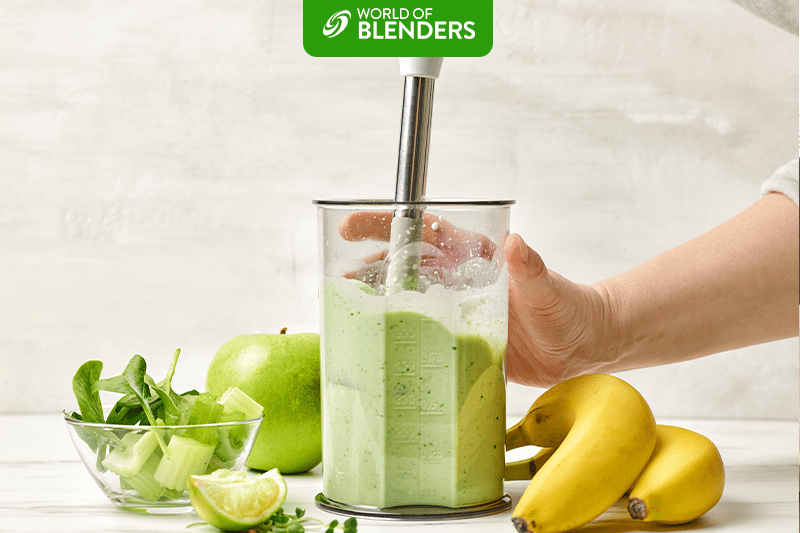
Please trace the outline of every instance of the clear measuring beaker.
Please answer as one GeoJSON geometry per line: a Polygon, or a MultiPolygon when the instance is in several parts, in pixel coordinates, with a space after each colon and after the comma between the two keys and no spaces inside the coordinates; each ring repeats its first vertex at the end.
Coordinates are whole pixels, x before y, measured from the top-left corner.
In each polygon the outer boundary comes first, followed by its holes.
{"type": "Polygon", "coordinates": [[[323,490],[316,503],[324,509],[360,515],[412,519],[479,515],[506,510],[511,500],[503,491],[505,420],[505,380],[504,359],[507,340],[508,278],[503,256],[503,244],[509,230],[509,210],[514,201],[429,201],[412,204],[372,200],[349,201],[317,200],[320,241],[320,274],[323,434],[323,490]],[[415,245],[410,266],[408,250],[389,250],[392,220],[411,207],[423,215],[422,242],[415,245]],[[402,261],[413,281],[405,290],[387,290],[387,272],[394,261],[402,261]]]}

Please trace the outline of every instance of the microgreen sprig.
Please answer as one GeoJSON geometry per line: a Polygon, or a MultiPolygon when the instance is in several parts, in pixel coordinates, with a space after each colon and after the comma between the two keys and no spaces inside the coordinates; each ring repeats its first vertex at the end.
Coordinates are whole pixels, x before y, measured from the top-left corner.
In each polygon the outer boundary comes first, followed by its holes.
{"type": "Polygon", "coordinates": [[[286,515],[281,507],[268,520],[250,530],[251,533],[303,533],[308,530],[320,530],[325,528],[324,533],[335,533],[336,530],[340,530],[344,533],[357,533],[357,522],[355,518],[351,517],[346,520],[340,525],[338,520],[333,520],[329,524],[315,517],[305,516],[305,510],[296,507],[294,515],[286,515]]]}

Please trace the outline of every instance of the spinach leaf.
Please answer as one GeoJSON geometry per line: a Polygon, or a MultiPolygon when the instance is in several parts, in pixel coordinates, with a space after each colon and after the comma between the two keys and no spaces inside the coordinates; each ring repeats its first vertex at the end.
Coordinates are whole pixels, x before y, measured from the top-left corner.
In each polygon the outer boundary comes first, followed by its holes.
{"type": "Polygon", "coordinates": [[[97,381],[94,387],[96,391],[100,390],[125,394],[115,405],[105,423],[131,425],[139,424],[146,425],[155,425],[155,419],[153,415],[153,409],[156,403],[161,401],[157,395],[152,395],[147,381],[152,382],[152,378],[146,375],[146,361],[138,354],[133,356],[121,375],[97,381]]]}
{"type": "MultiPolygon", "coordinates": [[[[121,440],[114,432],[101,427],[77,425],[74,428],[76,433],[94,452],[98,453],[98,470],[102,472],[104,469],[99,464],[105,456],[108,445],[112,443],[119,447],[126,447],[121,440]]],[[[81,414],[77,412],[68,415],[65,411],[61,411],[66,415],[76,420],[83,421],[81,414]]]]}
{"type": "Polygon", "coordinates": [[[149,387],[145,381],[146,367],[146,363],[144,359],[141,355],[136,354],[131,359],[127,366],[123,371],[122,375],[130,387],[130,391],[135,395],[142,407],[151,425],[155,425],[155,419],[153,416],[149,401],[150,395],[149,387]]]}
{"type": "MultiPolygon", "coordinates": [[[[150,426],[150,421],[144,408],[144,402],[141,401],[142,395],[138,394],[131,382],[130,377],[124,374],[109,378],[98,380],[93,387],[97,391],[107,391],[126,395],[117,401],[107,419],[105,423],[116,424],[133,425],[139,423],[150,426]]],[[[161,400],[155,395],[150,396],[150,391],[145,388],[144,392],[148,395],[147,402],[153,411],[161,400]]],[[[130,369],[132,365],[142,365],[134,359],[139,356],[134,356],[126,371],[130,369]]],[[[145,383],[153,379],[145,374],[145,383]]],[[[137,373],[143,370],[136,367],[133,372],[137,373]]]]}
{"type": "Polygon", "coordinates": [[[188,416],[193,405],[181,395],[174,392],[171,387],[171,383],[180,353],[180,349],[176,349],[166,376],[162,381],[156,384],[149,375],[145,375],[145,381],[151,390],[155,391],[162,404],[159,408],[163,411],[163,419],[166,425],[178,425],[185,424],[188,420],[188,416]]]}
{"type": "Polygon", "coordinates": [[[135,400],[135,396],[131,395],[131,389],[127,381],[122,375],[112,377],[98,380],[94,385],[94,390],[99,391],[104,391],[124,394],[129,396],[135,400]]]}
{"type": "MultiPolygon", "coordinates": [[[[127,366],[123,371],[122,375],[130,386],[132,393],[136,396],[140,403],[148,422],[152,426],[157,425],[150,406],[150,390],[148,385],[145,380],[146,374],[146,363],[144,359],[141,355],[136,354],[131,359],[127,366]]],[[[156,438],[161,449],[166,454],[166,445],[160,432],[155,432],[156,438]]]]}
{"type": "MultiPolygon", "coordinates": [[[[150,425],[146,413],[143,408],[136,395],[131,393],[119,399],[112,409],[106,421],[108,424],[135,424],[139,422],[144,425],[150,425]]],[[[160,407],[163,410],[162,402],[158,395],[151,394],[149,401],[150,408],[153,413],[157,413],[160,407]]],[[[127,390],[132,390],[126,383],[127,390]]],[[[152,380],[148,375],[147,379],[152,380]]]]}
{"type": "MultiPolygon", "coordinates": [[[[199,394],[195,389],[179,395],[173,391],[171,386],[180,350],[176,349],[165,379],[157,384],[146,372],[146,361],[139,355],[134,355],[121,375],[103,379],[99,379],[104,365],[101,361],[88,361],[80,367],[73,378],[73,389],[78,403],[79,411],[71,413],[73,418],[87,422],[126,425],[156,425],[154,412],[159,414],[164,422],[158,423],[171,425],[186,424],[192,409],[192,403],[188,398],[199,394]],[[99,391],[112,392],[125,395],[114,405],[105,422],[99,391]]],[[[98,455],[98,462],[107,454],[109,442],[122,443],[113,432],[98,428],[81,426],[77,433],[98,455]]],[[[163,438],[157,433],[157,438],[163,451],[166,447],[163,438]]]]}
{"type": "Polygon", "coordinates": [[[155,424],[154,411],[163,414],[165,424],[180,424],[184,418],[183,413],[191,410],[191,404],[182,396],[172,391],[171,384],[181,349],[176,349],[165,379],[157,384],[146,372],[146,361],[139,355],[134,355],[121,375],[103,379],[99,378],[103,363],[99,361],[89,361],[82,366],[72,383],[79,401],[79,408],[90,413],[84,420],[94,422],[104,422],[96,418],[103,415],[98,392],[103,391],[116,393],[125,395],[117,401],[105,422],[111,424],[136,425],[134,424],[151,425],[155,424]]]}
{"type": "Polygon", "coordinates": [[[103,423],[104,417],[99,393],[94,388],[95,384],[99,379],[103,366],[102,361],[90,360],[81,365],[73,378],[72,383],[73,391],[76,397],[82,419],[87,422],[94,423],[103,423]]]}
{"type": "Polygon", "coordinates": [[[176,425],[180,424],[180,413],[173,396],[177,396],[169,389],[160,388],[149,376],[146,376],[146,382],[152,391],[153,389],[160,399],[163,405],[163,420],[166,425],[176,425]]]}
{"type": "Polygon", "coordinates": [[[158,387],[170,392],[172,392],[171,385],[171,381],[174,375],[177,363],[181,351],[179,347],[174,353],[170,366],[167,372],[167,376],[158,385],[158,387]]]}
{"type": "Polygon", "coordinates": [[[144,411],[140,405],[129,407],[118,403],[114,407],[107,418],[106,423],[110,424],[131,425],[135,425],[139,424],[144,425],[149,425],[149,422],[144,411]]]}
{"type": "Polygon", "coordinates": [[[166,425],[175,425],[180,424],[180,413],[175,400],[180,397],[171,390],[171,383],[180,353],[179,347],[174,353],[165,378],[157,384],[146,374],[145,381],[151,389],[155,391],[163,406],[163,419],[166,425]]]}

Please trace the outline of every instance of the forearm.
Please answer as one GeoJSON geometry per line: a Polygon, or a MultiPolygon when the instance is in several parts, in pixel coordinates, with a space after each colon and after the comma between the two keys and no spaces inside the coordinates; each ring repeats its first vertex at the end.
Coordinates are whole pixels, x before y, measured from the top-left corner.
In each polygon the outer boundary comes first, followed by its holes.
{"type": "Polygon", "coordinates": [[[768,194],[742,213],[698,238],[666,252],[624,273],[593,285],[605,300],[613,325],[606,333],[605,343],[608,348],[604,371],[611,372],[681,361],[736,348],[798,335],[798,208],[792,201],[779,193],[768,194]]]}

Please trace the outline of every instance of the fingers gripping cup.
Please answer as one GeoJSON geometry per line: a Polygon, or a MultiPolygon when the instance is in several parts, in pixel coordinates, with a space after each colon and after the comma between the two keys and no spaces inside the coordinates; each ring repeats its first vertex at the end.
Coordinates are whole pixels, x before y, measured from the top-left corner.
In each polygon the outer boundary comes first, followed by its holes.
{"type": "Polygon", "coordinates": [[[508,277],[503,257],[503,243],[508,233],[511,201],[427,201],[409,205],[388,201],[318,201],[321,267],[320,272],[323,420],[323,493],[317,497],[317,505],[329,511],[386,518],[429,519],[489,514],[510,508],[510,498],[503,493],[505,422],[505,382],[504,359],[507,339],[508,277]],[[387,273],[393,261],[403,260],[389,249],[393,213],[406,206],[424,210],[420,263],[412,290],[387,290],[387,273]]]}

